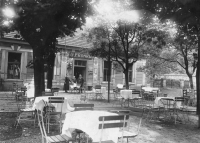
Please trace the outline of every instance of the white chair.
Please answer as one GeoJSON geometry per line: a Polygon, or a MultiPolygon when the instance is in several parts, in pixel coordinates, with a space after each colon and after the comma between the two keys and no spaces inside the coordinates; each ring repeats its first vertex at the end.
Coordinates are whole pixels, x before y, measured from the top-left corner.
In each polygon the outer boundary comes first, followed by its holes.
{"type": "MultiPolygon", "coordinates": [[[[105,116],[101,116],[99,117],[100,125],[99,123],[99,128],[101,131],[101,135],[99,143],[115,143],[111,140],[106,141],[102,141],[102,137],[103,139],[102,135],[104,130],[112,128],[122,128],[121,134],[122,142],[123,143],[123,139],[124,129],[127,125],[127,123],[125,122],[128,118],[129,120],[129,115],[125,114],[123,115],[115,115],[105,116]],[[110,122],[107,122],[108,121],[110,122]]],[[[94,142],[92,143],[96,143],[98,142],[94,142]]]]}
{"type": "Polygon", "coordinates": [[[67,142],[72,141],[74,140],[66,135],[62,134],[61,134],[53,136],[49,136],[47,135],[44,123],[44,119],[43,118],[44,112],[40,110],[37,110],[37,114],[38,120],[39,125],[42,137],[42,143],[46,142],[47,143],[54,143],[65,142],[69,143],[67,142]]]}
{"type": "MultiPolygon", "coordinates": [[[[128,139],[131,138],[136,138],[134,137],[138,136],[142,122],[142,120],[144,113],[145,110],[141,108],[135,108],[131,113],[131,115],[137,118],[139,118],[139,121],[135,124],[138,126],[136,126],[134,131],[129,131],[129,118],[126,118],[125,122],[127,125],[128,130],[121,129],[123,130],[119,132],[119,134],[118,138],[121,139],[125,138],[127,139],[127,143],[128,143],[128,139]]],[[[130,111],[126,110],[128,111],[124,110],[126,111],[118,111],[119,114],[121,114],[125,115],[129,117],[130,111]]],[[[136,121],[135,119],[134,121],[136,121]]]]}
{"type": "Polygon", "coordinates": [[[101,91],[101,85],[96,85],[95,88],[95,92],[96,98],[97,100],[99,96],[99,99],[104,99],[104,98],[101,91]]]}

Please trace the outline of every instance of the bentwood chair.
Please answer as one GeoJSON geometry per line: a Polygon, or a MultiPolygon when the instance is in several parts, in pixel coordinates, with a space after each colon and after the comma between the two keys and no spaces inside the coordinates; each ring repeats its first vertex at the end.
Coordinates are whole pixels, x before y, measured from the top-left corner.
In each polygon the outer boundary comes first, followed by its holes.
{"type": "Polygon", "coordinates": [[[113,89],[114,99],[113,105],[111,106],[117,105],[118,102],[121,106],[122,108],[123,104],[123,99],[125,99],[121,96],[120,95],[117,90],[118,89],[113,89]]]}
{"type": "Polygon", "coordinates": [[[32,108],[32,106],[33,102],[29,100],[26,96],[19,96],[21,97],[16,99],[16,100],[18,111],[17,117],[16,120],[15,127],[17,128],[21,121],[30,121],[34,123],[34,128],[35,126],[36,118],[35,109],[32,108]]]}
{"type": "Polygon", "coordinates": [[[100,98],[98,99],[104,99],[102,95],[101,89],[101,85],[96,85],[95,88],[95,93],[96,99],[100,98]]]}
{"type": "Polygon", "coordinates": [[[68,143],[69,141],[73,141],[73,139],[68,137],[68,136],[64,134],[60,134],[52,136],[49,136],[47,135],[44,123],[44,119],[43,118],[44,112],[40,110],[37,110],[37,114],[38,120],[39,125],[42,137],[42,143],[46,142],[47,143],[57,143],[64,142],[68,143]]]}
{"type": "Polygon", "coordinates": [[[130,122],[128,118],[125,121],[126,125],[127,123],[127,128],[125,128],[125,130],[120,131],[118,138],[121,139],[127,139],[127,143],[128,143],[128,139],[130,138],[134,138],[139,135],[141,124],[142,124],[142,120],[144,115],[145,109],[139,108],[135,108],[134,110],[130,112],[129,110],[114,111],[114,110],[111,112],[115,112],[119,114],[119,115],[123,115],[130,116],[130,115],[134,116],[134,124],[135,122],[133,129],[134,127],[134,131],[130,131],[129,128],[130,130],[130,126],[129,122],[130,122]]]}
{"type": "Polygon", "coordinates": [[[185,100],[187,100],[187,97],[185,96],[183,97],[175,97],[175,103],[174,107],[175,105],[175,110],[174,115],[175,113],[175,123],[176,125],[178,118],[180,121],[184,120],[184,122],[191,122],[189,115],[191,113],[195,113],[196,111],[196,109],[191,108],[190,109],[186,103],[185,105],[185,100]]]}
{"type": "Polygon", "coordinates": [[[53,88],[51,88],[51,92],[56,95],[58,95],[59,89],[60,88],[55,87],[53,88]]]}
{"type": "Polygon", "coordinates": [[[61,119],[62,119],[61,117],[63,113],[62,112],[63,105],[64,101],[64,97],[50,97],[47,99],[49,99],[46,108],[47,106],[46,111],[46,124],[48,131],[49,134],[49,127],[51,123],[51,118],[53,122],[52,126],[53,125],[56,125],[54,124],[59,123],[60,129],[60,133],[62,128],[62,123],[61,119]],[[57,109],[56,110],[58,111],[52,110],[52,104],[56,103],[54,104],[60,104],[59,107],[61,108],[57,109]],[[57,116],[58,118],[58,119],[56,118],[57,116]]]}

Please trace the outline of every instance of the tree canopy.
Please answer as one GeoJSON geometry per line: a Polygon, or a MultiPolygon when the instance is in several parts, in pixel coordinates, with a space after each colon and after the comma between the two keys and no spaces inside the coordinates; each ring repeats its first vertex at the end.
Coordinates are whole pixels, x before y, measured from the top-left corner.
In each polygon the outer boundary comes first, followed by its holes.
{"type": "MultiPolygon", "coordinates": [[[[132,0],[133,7],[136,9],[142,9],[150,12],[157,15],[161,20],[171,19],[173,20],[179,25],[186,29],[190,29],[190,33],[196,34],[198,46],[198,56],[200,51],[200,5],[200,1],[198,0],[167,0],[169,1],[163,0],[132,0]]],[[[200,78],[200,62],[198,62],[197,63],[197,70],[196,74],[197,86],[197,112],[199,115],[199,128],[200,126],[200,78]]],[[[199,56],[198,57],[198,61],[200,61],[200,56],[199,56]]]]}
{"type": "Polygon", "coordinates": [[[41,95],[41,92],[44,91],[44,64],[46,59],[47,64],[51,67],[53,66],[53,57],[55,57],[57,40],[56,38],[65,36],[65,35],[69,36],[73,36],[73,33],[84,24],[86,20],[86,16],[91,13],[90,5],[87,0],[81,0],[77,1],[73,0],[61,0],[57,1],[53,0],[21,0],[12,6],[15,8],[16,15],[13,19],[13,23],[9,28],[9,30],[15,30],[19,32],[19,33],[26,42],[28,42],[33,49],[34,76],[35,88],[35,95],[37,96],[41,95]]]}

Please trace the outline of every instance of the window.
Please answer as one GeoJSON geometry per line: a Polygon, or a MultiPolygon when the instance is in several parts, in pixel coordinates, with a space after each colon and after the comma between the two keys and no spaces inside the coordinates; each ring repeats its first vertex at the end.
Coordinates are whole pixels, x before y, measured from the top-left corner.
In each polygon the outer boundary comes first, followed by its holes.
{"type": "Polygon", "coordinates": [[[86,64],[86,61],[76,60],[75,59],[75,64],[74,62],[75,66],[84,66],[85,68],[86,64]]]}
{"type": "Polygon", "coordinates": [[[21,53],[17,53],[9,52],[8,55],[8,63],[7,78],[10,79],[20,79],[20,70],[21,62],[20,64],[21,60],[21,53]]]}
{"type": "Polygon", "coordinates": [[[132,71],[133,67],[132,64],[129,68],[128,75],[128,81],[131,82],[132,82],[132,78],[133,70],[132,71]]]}
{"type": "MultiPolygon", "coordinates": [[[[103,81],[108,81],[109,77],[109,65],[108,61],[104,61],[104,70],[103,77],[103,81]]],[[[110,72],[110,78],[111,76],[111,70],[110,72]]]]}

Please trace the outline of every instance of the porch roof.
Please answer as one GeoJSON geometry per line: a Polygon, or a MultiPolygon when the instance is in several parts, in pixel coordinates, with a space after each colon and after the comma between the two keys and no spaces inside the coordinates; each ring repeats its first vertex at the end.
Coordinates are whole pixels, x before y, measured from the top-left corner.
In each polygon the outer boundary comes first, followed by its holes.
{"type": "MultiPolygon", "coordinates": [[[[79,34],[76,35],[72,37],[68,36],[61,38],[62,37],[57,38],[58,44],[58,45],[70,47],[85,48],[92,48],[93,44],[92,43],[88,43],[86,39],[85,39],[79,34]]],[[[20,37],[16,37],[14,36],[18,34],[16,30],[15,32],[6,33],[4,34],[4,38],[13,39],[19,40],[22,38],[20,37]]]]}

